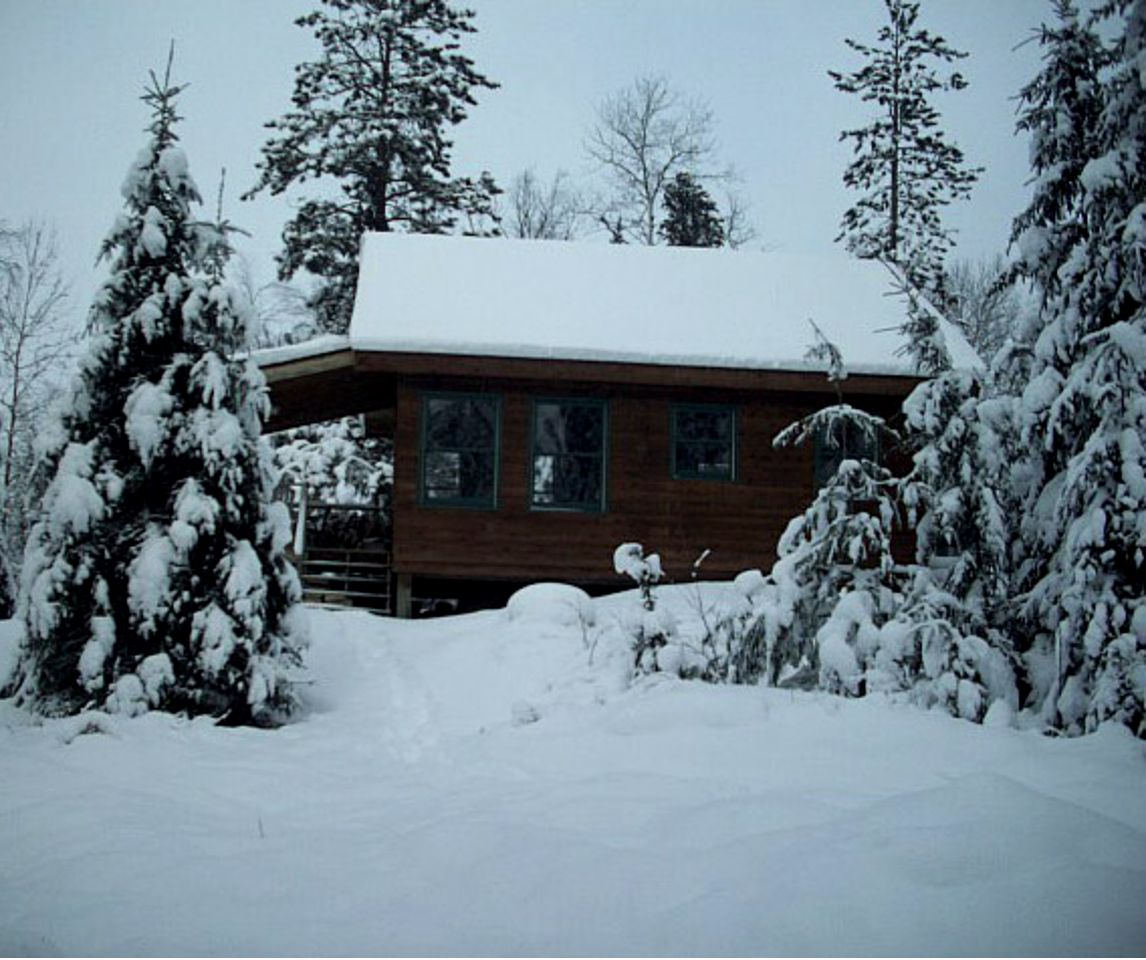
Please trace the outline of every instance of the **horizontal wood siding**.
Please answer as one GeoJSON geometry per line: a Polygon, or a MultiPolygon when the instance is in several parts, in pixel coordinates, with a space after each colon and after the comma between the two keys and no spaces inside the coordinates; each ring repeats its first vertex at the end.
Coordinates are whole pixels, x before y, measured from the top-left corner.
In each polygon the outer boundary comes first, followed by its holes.
{"type": "Polygon", "coordinates": [[[612,570],[613,549],[624,540],[639,540],[649,552],[659,552],[669,580],[688,580],[694,559],[705,549],[712,551],[700,571],[705,577],[728,576],[750,567],[770,567],[778,540],[790,518],[807,506],[812,490],[812,456],[810,448],[773,450],[772,437],[795,418],[832,400],[826,395],[676,389],[602,384],[504,381],[486,378],[398,377],[396,428],[394,562],[397,573],[421,575],[620,582],[612,570]],[[422,391],[443,389],[489,391],[502,397],[501,453],[497,510],[423,507],[418,503],[419,439],[422,391]],[[529,466],[531,403],[535,396],[593,396],[609,401],[607,508],[603,514],[537,511],[529,506],[529,466]],[[669,404],[675,402],[725,403],[737,408],[739,464],[735,482],[671,479],[669,404]]]}

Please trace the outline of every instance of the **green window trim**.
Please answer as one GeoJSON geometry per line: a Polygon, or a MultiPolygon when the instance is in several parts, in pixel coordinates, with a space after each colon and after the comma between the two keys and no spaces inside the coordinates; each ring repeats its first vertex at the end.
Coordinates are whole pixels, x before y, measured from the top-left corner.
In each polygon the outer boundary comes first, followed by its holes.
{"type": "Polygon", "coordinates": [[[502,404],[500,395],[478,392],[428,391],[421,394],[421,413],[419,447],[419,475],[418,479],[419,505],[434,508],[453,508],[487,510],[497,510],[499,491],[502,404]],[[492,406],[492,436],[490,444],[452,444],[433,448],[431,442],[430,408],[435,401],[466,401],[488,403],[492,406]],[[462,484],[463,462],[468,458],[471,462],[484,458],[489,459],[487,491],[475,496],[441,496],[432,493],[429,475],[431,459],[437,455],[456,457],[457,484],[462,484]]]}
{"type": "Polygon", "coordinates": [[[529,508],[534,511],[555,512],[603,513],[607,511],[609,429],[608,401],[600,398],[582,397],[536,397],[532,399],[530,423],[529,456],[527,463],[529,500],[529,508]],[[600,441],[598,450],[575,450],[547,452],[539,451],[538,425],[540,408],[553,405],[596,410],[600,412],[600,441]],[[557,461],[589,463],[596,462],[598,466],[596,473],[597,496],[592,499],[572,499],[550,494],[551,499],[544,499],[543,491],[539,491],[539,458],[549,458],[550,482],[556,487],[556,479],[551,475],[557,461]]]}
{"type": "Polygon", "coordinates": [[[675,404],[670,404],[670,475],[674,479],[706,480],[728,482],[736,481],[739,469],[738,411],[735,406],[724,404],[675,404]],[[691,438],[682,436],[681,417],[691,413],[710,415],[727,415],[728,431],[727,438],[691,438]],[[698,468],[691,465],[704,462],[703,454],[706,449],[727,446],[727,466],[722,469],[707,467],[698,468]]]}

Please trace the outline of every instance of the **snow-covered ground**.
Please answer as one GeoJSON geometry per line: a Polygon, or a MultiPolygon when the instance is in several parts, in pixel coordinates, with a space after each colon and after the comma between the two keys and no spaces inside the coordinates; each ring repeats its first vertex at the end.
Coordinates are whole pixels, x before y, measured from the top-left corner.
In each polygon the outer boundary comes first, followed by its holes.
{"type": "MultiPolygon", "coordinates": [[[[1006,727],[982,727],[885,699],[850,700],[758,688],[716,687],[653,676],[628,685],[624,650],[546,603],[421,623],[386,620],[363,613],[314,610],[305,715],[277,731],[231,729],[159,715],[36,723],[0,702],[0,952],[88,954],[1141,954],[1146,946],[1146,754],[1122,728],[1068,741],[1006,727]]],[[[597,623],[608,623],[633,594],[596,602],[597,623]]],[[[688,589],[661,592],[687,617],[688,589]]]]}

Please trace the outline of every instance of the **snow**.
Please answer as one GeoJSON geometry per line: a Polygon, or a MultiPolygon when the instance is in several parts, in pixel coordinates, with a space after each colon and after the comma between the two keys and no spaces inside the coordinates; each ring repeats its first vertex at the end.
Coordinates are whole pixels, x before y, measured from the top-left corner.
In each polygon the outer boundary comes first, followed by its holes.
{"type": "Polygon", "coordinates": [[[105,504],[90,478],[93,467],[94,452],[90,444],[81,444],[73,442],[65,449],[58,469],[52,515],[48,519],[48,523],[56,536],[61,537],[68,534],[81,535],[88,530],[92,522],[102,515],[105,504]]]}
{"type": "Polygon", "coordinates": [[[644,555],[643,547],[640,543],[626,542],[619,544],[614,553],[614,569],[617,574],[629,576],[634,582],[641,583],[647,579],[650,583],[657,583],[663,575],[659,554],[644,555]]]}
{"type": "Polygon", "coordinates": [[[350,346],[349,336],[332,334],[319,336],[299,343],[261,349],[252,352],[251,356],[260,367],[269,367],[296,360],[307,359],[348,350],[350,346]]]}
{"type": "Polygon", "coordinates": [[[158,259],[164,256],[167,249],[166,220],[161,212],[153,206],[147,209],[144,215],[139,242],[146,254],[152,258],[158,259]]]}
{"type": "Polygon", "coordinates": [[[137,386],[128,397],[124,410],[126,421],[125,427],[128,438],[145,466],[150,466],[154,455],[167,434],[169,417],[174,401],[165,384],[156,384],[144,381],[137,386]]]}
{"type": "MultiPolygon", "coordinates": [[[[914,375],[908,360],[896,353],[903,344],[904,297],[894,295],[895,275],[879,262],[845,257],[812,257],[742,251],[399,234],[365,234],[356,300],[349,336],[352,349],[674,364],[756,369],[825,370],[825,364],[805,357],[813,337],[809,317],[840,350],[851,373],[914,375]]],[[[959,332],[942,320],[940,324],[955,366],[979,366],[978,358],[959,332]]]]}
{"type": "Polygon", "coordinates": [[[593,626],[595,614],[592,600],[583,590],[571,585],[560,583],[536,583],[520,589],[510,598],[506,608],[507,617],[513,621],[533,620],[561,625],[593,626]]]}
{"type": "MultiPolygon", "coordinates": [[[[1046,738],[997,707],[987,728],[878,695],[852,701],[824,694],[683,682],[662,674],[630,680],[631,654],[599,633],[549,619],[511,618],[506,610],[426,621],[394,621],[359,612],[308,609],[312,636],[302,691],[308,709],[295,723],[275,731],[228,728],[142,711],[160,662],[116,682],[121,713],[36,722],[4,701],[0,710],[0,954],[386,955],[1135,954],[1146,940],[1146,764],[1141,743],[1113,724],[1081,738],[1046,738]]],[[[691,630],[700,606],[738,590],[729,584],[659,588],[657,602],[691,630]]],[[[640,603],[631,592],[593,601],[599,624],[640,603]]],[[[0,624],[0,662],[11,652],[12,624],[0,624]]]]}

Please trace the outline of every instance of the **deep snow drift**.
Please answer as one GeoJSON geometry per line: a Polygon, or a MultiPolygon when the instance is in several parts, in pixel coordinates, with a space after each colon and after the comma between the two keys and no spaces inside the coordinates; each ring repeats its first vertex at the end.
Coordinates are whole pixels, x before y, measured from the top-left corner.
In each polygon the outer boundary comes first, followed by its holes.
{"type": "MultiPolygon", "coordinates": [[[[416,623],[314,609],[304,717],[277,732],[224,728],[160,715],[33,722],[0,702],[0,953],[161,954],[469,954],[1142,953],[1146,942],[1146,758],[1143,746],[1120,727],[1070,741],[1004,727],[982,727],[879,697],[859,701],[749,687],[714,687],[657,676],[627,683],[627,654],[606,629],[634,594],[597,601],[589,611],[565,606],[559,593],[543,591],[508,610],[416,623]]],[[[692,615],[693,587],[660,591],[682,621],[692,615]]]]}

